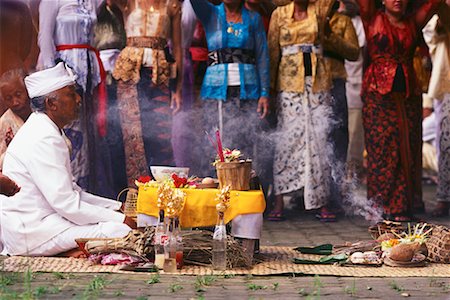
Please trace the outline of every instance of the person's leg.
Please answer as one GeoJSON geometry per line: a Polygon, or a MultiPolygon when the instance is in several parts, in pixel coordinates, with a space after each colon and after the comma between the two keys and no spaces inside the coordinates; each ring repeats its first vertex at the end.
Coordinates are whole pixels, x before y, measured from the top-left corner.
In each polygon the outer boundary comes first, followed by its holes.
{"type": "Polygon", "coordinates": [[[435,143],[437,158],[439,161],[440,151],[440,143],[441,127],[440,125],[444,116],[442,112],[442,106],[444,101],[433,100],[433,107],[435,118],[435,125],[436,123],[435,130],[435,143]]]}
{"type": "Polygon", "coordinates": [[[77,248],[77,243],[74,241],[79,238],[121,238],[127,235],[132,230],[129,226],[125,224],[114,222],[102,222],[94,225],[74,226],[64,231],[42,245],[29,251],[28,253],[24,253],[21,255],[34,256],[52,256],[69,251],[73,249],[77,248]]]}
{"type": "Polygon", "coordinates": [[[436,197],[437,201],[437,206],[433,214],[436,216],[448,216],[450,207],[450,135],[450,94],[446,94],[443,100],[441,108],[442,118],[441,122],[439,127],[441,131],[439,143],[440,147],[439,165],[438,182],[437,193],[436,197]]]}
{"type": "Polygon", "coordinates": [[[334,158],[332,162],[332,169],[333,179],[331,183],[330,196],[330,207],[337,208],[342,204],[342,180],[344,177],[345,166],[347,158],[348,145],[349,141],[348,122],[348,110],[345,83],[345,79],[333,79],[333,88],[330,90],[334,100],[332,107],[332,118],[333,124],[329,135],[329,139],[333,146],[333,154],[334,158]]]}
{"type": "Polygon", "coordinates": [[[134,181],[141,176],[149,175],[148,163],[145,154],[145,150],[142,132],[140,110],[139,104],[137,86],[130,81],[127,82],[120,80],[118,82],[117,91],[118,109],[120,118],[123,140],[125,159],[125,163],[128,186],[130,187],[134,186],[134,181]]]}
{"type": "Polygon", "coordinates": [[[170,92],[167,86],[157,86],[152,83],[151,70],[144,68],[141,71],[141,79],[138,85],[139,103],[142,131],[142,135],[145,147],[145,154],[148,165],[174,165],[172,145],[171,141],[172,123],[170,104],[170,92]]]}
{"type": "Polygon", "coordinates": [[[360,173],[363,167],[364,138],[364,134],[362,122],[362,108],[348,108],[349,124],[349,144],[347,158],[348,172],[352,173],[356,173],[356,176],[360,176],[360,173]]]}
{"type": "Polygon", "coordinates": [[[398,215],[406,213],[408,209],[407,204],[406,181],[404,174],[401,168],[400,158],[400,135],[398,123],[399,118],[395,101],[389,95],[385,96],[375,93],[364,95],[363,119],[365,139],[365,143],[368,156],[367,183],[367,195],[368,199],[373,201],[384,207],[384,215],[389,216],[398,215]]]}

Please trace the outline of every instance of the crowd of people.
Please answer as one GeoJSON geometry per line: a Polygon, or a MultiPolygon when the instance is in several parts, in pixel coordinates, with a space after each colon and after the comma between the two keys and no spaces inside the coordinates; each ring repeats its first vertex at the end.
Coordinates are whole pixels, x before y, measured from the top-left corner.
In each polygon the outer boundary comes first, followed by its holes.
{"type": "Polygon", "coordinates": [[[2,198],[1,240],[10,254],[51,255],[75,248],[72,237],[99,237],[122,236],[137,224],[117,211],[121,204],[110,200],[141,176],[151,175],[149,165],[168,165],[190,167],[192,174],[202,177],[214,174],[211,163],[216,153],[207,137],[219,129],[225,147],[239,149],[250,159],[267,196],[274,203],[267,219],[274,221],[284,220],[284,197],[299,194],[306,210],[316,210],[321,221],[335,221],[346,194],[345,182],[349,180],[367,180],[367,198],[382,209],[384,218],[399,221],[412,221],[414,213],[424,211],[422,196],[422,120],[433,106],[435,117],[439,175],[436,216],[448,216],[450,205],[450,0],[272,0],[1,0],[0,135],[1,193],[12,198],[2,198]],[[415,61],[419,48],[425,48],[422,58],[431,60],[430,75],[424,84],[419,83],[415,61]],[[433,99],[435,104],[423,103],[422,98],[433,99]]]}

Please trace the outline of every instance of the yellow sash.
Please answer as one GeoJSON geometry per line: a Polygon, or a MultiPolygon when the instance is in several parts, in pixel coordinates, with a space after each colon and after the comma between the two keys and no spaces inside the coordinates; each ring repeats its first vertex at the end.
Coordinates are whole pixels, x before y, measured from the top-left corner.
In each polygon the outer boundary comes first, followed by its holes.
{"type": "MultiPolygon", "coordinates": [[[[186,194],[186,202],[180,217],[180,223],[183,228],[212,226],[216,224],[217,220],[216,202],[215,199],[220,190],[215,189],[182,189],[186,194]]],[[[227,223],[238,215],[258,213],[263,213],[266,206],[264,195],[262,191],[230,191],[230,206],[225,213],[225,222],[227,223]]],[[[143,187],[139,187],[139,192],[137,202],[137,213],[158,217],[159,215],[159,209],[156,204],[157,200],[157,188],[143,187]]]]}

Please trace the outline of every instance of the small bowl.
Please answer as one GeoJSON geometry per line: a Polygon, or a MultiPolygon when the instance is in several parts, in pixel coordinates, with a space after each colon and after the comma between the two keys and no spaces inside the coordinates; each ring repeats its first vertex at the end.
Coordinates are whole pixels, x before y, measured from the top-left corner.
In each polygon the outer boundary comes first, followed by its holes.
{"type": "Polygon", "coordinates": [[[189,168],[185,167],[179,167],[159,166],[150,166],[150,169],[153,176],[156,181],[161,182],[165,181],[166,180],[171,177],[174,173],[181,177],[188,177],[189,172],[189,168]]]}

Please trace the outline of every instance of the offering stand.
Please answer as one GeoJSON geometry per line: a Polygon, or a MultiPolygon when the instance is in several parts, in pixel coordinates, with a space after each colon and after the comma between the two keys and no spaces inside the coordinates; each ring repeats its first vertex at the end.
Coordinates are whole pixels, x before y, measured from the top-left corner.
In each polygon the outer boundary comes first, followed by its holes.
{"type": "MultiPolygon", "coordinates": [[[[263,215],[266,205],[264,195],[262,191],[238,191],[232,190],[230,193],[230,206],[224,214],[224,219],[225,223],[232,222],[232,230],[231,234],[235,237],[244,239],[243,243],[249,250],[253,249],[255,240],[260,239],[263,220],[263,215]]],[[[182,189],[186,194],[186,202],[179,218],[181,228],[212,227],[216,225],[217,219],[216,203],[215,199],[220,190],[216,189],[182,189]]],[[[141,186],[139,189],[137,201],[137,222],[139,227],[152,226],[156,226],[158,222],[159,210],[157,203],[157,188],[141,186]]]]}

